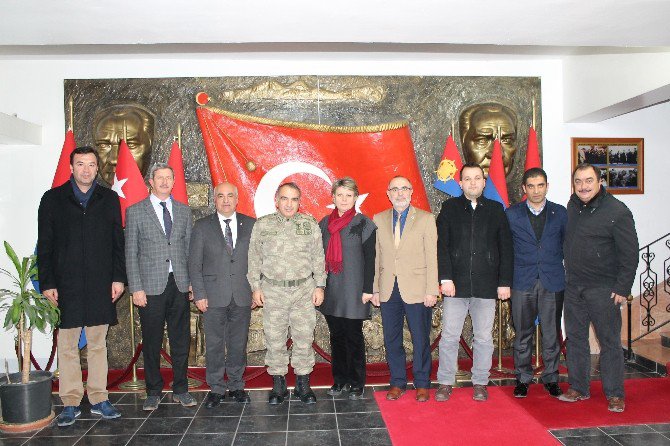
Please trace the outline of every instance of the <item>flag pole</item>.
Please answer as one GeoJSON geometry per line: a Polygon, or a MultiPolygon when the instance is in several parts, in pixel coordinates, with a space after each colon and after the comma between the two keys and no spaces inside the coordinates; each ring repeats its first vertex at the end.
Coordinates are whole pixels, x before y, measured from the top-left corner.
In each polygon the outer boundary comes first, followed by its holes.
{"type": "MultiPolygon", "coordinates": [[[[132,361],[132,377],[130,381],[119,384],[119,388],[129,390],[141,390],[146,389],[146,383],[142,380],[138,380],[137,375],[137,370],[136,361],[132,361]]],[[[134,357],[136,348],[135,329],[134,306],[132,296],[132,294],[129,294],[130,324],[131,348],[131,361],[134,357]]],[[[123,126],[123,131],[124,141],[127,141],[127,125],[124,119],[123,126]]]]}
{"type": "Polygon", "coordinates": [[[451,131],[452,139],[455,133],[455,127],[454,122],[455,121],[451,120],[451,131]]]}
{"type": "MultiPolygon", "coordinates": [[[[137,377],[137,368],[136,361],[132,361],[132,376],[131,380],[121,383],[118,387],[125,390],[142,390],[147,388],[144,380],[139,380],[137,377]]],[[[136,347],[135,331],[134,308],[132,294],[129,294],[130,320],[131,355],[131,360],[134,358],[136,347]]]]}
{"type": "Polygon", "coordinates": [[[181,143],[181,125],[179,122],[177,125],[177,139],[178,145],[181,151],[182,146],[181,143]]]}
{"type": "Polygon", "coordinates": [[[503,319],[502,315],[503,307],[503,301],[498,298],[498,303],[497,307],[498,313],[498,366],[494,369],[498,372],[508,374],[513,373],[513,371],[509,369],[503,367],[502,362],[502,356],[503,344],[502,340],[503,334],[503,319]]]}
{"type": "Polygon", "coordinates": [[[73,98],[71,95],[69,98],[69,119],[68,130],[73,130],[73,98]]]}
{"type": "Polygon", "coordinates": [[[532,103],[532,125],[531,125],[534,129],[536,126],[536,102],[534,97],[533,96],[532,103]]]}

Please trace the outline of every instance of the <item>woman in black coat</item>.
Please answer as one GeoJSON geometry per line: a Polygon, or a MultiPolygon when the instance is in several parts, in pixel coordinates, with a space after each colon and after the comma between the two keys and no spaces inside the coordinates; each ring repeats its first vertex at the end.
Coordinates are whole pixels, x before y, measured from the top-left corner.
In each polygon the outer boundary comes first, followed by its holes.
{"type": "Polygon", "coordinates": [[[349,389],[349,399],[359,399],[363,394],[366,376],[365,342],[362,329],[363,321],[370,318],[370,302],[374,276],[376,227],[372,220],[355,210],[358,188],[353,179],[346,177],[334,182],[332,189],[332,195],[335,208],[330,215],[321,220],[320,225],[326,257],[327,281],[324,301],[319,308],[329,325],[332,356],[332,372],[335,383],[327,393],[336,396],[349,389]]]}

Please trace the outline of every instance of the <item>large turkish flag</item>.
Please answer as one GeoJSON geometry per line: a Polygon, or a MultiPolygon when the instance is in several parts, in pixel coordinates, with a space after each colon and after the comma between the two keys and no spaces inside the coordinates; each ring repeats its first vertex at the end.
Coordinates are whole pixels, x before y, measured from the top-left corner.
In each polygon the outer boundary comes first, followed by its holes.
{"type": "Polygon", "coordinates": [[[332,211],[331,184],[338,179],[348,175],[356,180],[360,194],[356,209],[370,216],[390,207],[386,192],[390,179],[397,175],[405,176],[411,181],[414,190],[412,205],[430,211],[427,197],[416,159],[408,124],[402,122],[356,127],[333,126],[279,121],[234,113],[210,107],[198,107],[197,112],[208,160],[213,186],[225,181],[237,185],[239,192],[238,211],[253,216],[263,216],[275,211],[274,196],[277,187],[284,181],[295,181],[302,190],[301,211],[320,219],[332,211]]]}

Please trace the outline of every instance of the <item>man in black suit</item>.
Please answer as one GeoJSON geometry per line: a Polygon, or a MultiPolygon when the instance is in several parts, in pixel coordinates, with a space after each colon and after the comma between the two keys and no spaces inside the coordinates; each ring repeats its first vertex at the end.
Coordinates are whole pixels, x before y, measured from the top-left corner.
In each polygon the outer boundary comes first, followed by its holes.
{"type": "Polygon", "coordinates": [[[238,194],[236,186],[230,183],[221,183],[214,190],[216,212],[197,221],[193,230],[190,249],[189,268],[195,303],[199,310],[203,312],[206,344],[206,372],[207,382],[211,389],[205,403],[206,408],[214,408],[224,399],[226,387],[233,400],[242,403],[251,401],[244,387],[243,373],[246,365],[246,351],[252,304],[252,292],[247,278],[249,241],[255,219],[237,212],[238,194]],[[224,378],[225,373],[228,377],[228,382],[224,378]]]}

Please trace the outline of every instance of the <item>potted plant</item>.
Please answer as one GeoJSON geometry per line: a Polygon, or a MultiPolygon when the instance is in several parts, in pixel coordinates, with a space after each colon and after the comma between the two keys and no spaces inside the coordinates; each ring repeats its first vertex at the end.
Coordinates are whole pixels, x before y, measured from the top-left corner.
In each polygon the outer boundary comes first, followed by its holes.
{"type": "Polygon", "coordinates": [[[17,355],[21,363],[21,373],[9,374],[6,369],[0,378],[0,404],[2,408],[2,420],[0,424],[0,430],[17,432],[37,429],[49,423],[53,417],[51,396],[52,380],[52,373],[43,371],[30,371],[31,365],[30,361],[33,329],[37,329],[44,333],[51,333],[60,320],[60,310],[45,297],[33,288],[31,281],[37,274],[37,263],[35,255],[24,257],[20,260],[9,243],[4,241],[5,251],[15,270],[11,272],[0,267],[0,273],[8,278],[13,283],[13,289],[0,289],[0,310],[6,310],[4,329],[16,328],[17,332],[17,355]]]}

